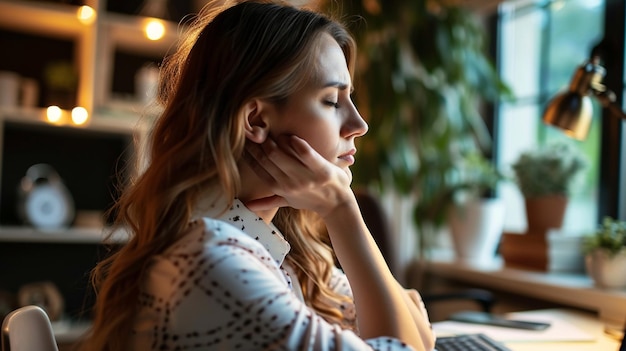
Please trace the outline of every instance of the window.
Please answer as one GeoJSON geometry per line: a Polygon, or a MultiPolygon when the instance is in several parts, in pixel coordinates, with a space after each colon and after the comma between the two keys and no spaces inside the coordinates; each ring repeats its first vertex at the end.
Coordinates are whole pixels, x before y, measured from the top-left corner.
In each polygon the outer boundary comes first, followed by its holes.
{"type": "MultiPolygon", "coordinates": [[[[569,138],[555,128],[544,125],[541,119],[544,108],[549,99],[562,89],[566,89],[576,68],[586,60],[592,48],[602,40],[604,31],[605,0],[573,0],[529,1],[505,1],[500,7],[498,17],[498,59],[500,72],[503,78],[511,87],[516,97],[514,101],[501,103],[496,110],[496,163],[508,172],[512,172],[511,165],[523,151],[558,140],[573,144],[584,153],[588,161],[588,166],[584,174],[573,188],[569,201],[563,227],[563,231],[577,233],[593,231],[597,226],[599,214],[600,165],[602,129],[601,106],[594,100],[594,117],[588,137],[583,141],[577,141],[569,138]]],[[[499,195],[506,201],[505,231],[522,232],[526,229],[525,211],[523,198],[515,183],[504,183],[499,190],[499,195]]]]}

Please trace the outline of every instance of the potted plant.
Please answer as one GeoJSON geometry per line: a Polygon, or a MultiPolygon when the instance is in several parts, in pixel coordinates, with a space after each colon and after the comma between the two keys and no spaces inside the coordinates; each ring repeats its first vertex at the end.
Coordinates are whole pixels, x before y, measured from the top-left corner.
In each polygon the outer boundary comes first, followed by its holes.
{"type": "Polygon", "coordinates": [[[491,196],[500,182],[506,179],[500,171],[480,153],[472,152],[461,159],[452,181],[451,191],[453,200],[448,212],[450,232],[457,260],[470,264],[477,265],[489,264],[495,256],[504,223],[504,215],[505,209],[503,200],[491,196]]]}
{"type": "Polygon", "coordinates": [[[523,152],[512,165],[516,180],[525,202],[527,221],[527,234],[534,234],[545,235],[548,229],[561,228],[569,196],[575,181],[585,168],[587,163],[583,155],[571,144],[564,142],[554,142],[539,148],[523,152]]]}
{"type": "Polygon", "coordinates": [[[605,288],[621,288],[626,287],[626,222],[614,219],[610,217],[605,217],[600,227],[591,235],[583,237],[583,244],[582,248],[585,256],[585,264],[588,275],[592,278],[597,286],[605,288]]]}
{"type": "MultiPolygon", "coordinates": [[[[359,140],[359,158],[353,169],[354,183],[410,203],[414,210],[413,215],[419,249],[423,252],[430,235],[447,223],[449,209],[460,186],[454,179],[461,160],[468,154],[482,155],[487,160],[491,150],[491,135],[480,112],[484,102],[495,101],[510,93],[507,86],[501,81],[487,52],[485,31],[479,17],[468,9],[448,1],[408,1],[353,0],[341,2],[341,17],[353,18],[351,30],[355,35],[359,49],[355,83],[355,102],[370,125],[369,133],[359,140]]],[[[324,1],[331,12],[337,11],[337,1],[324,1]]]]}

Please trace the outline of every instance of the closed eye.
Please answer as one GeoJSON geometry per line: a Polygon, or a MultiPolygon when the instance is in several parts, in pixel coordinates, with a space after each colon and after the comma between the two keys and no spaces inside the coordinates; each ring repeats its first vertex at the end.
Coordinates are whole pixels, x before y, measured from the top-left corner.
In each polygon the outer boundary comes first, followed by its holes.
{"type": "Polygon", "coordinates": [[[325,104],[332,107],[337,108],[339,108],[339,106],[338,102],[332,101],[324,101],[324,105],[325,104]]]}

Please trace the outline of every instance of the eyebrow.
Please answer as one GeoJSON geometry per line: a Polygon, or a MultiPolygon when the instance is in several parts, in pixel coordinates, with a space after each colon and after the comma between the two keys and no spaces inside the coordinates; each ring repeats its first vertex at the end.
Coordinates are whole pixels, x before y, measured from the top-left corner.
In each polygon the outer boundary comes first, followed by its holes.
{"type": "MultiPolygon", "coordinates": [[[[324,84],[324,88],[331,87],[336,87],[341,90],[345,90],[348,88],[348,84],[337,81],[331,81],[324,84]]],[[[350,92],[351,94],[354,90],[354,88],[352,85],[350,88],[350,92]]]]}

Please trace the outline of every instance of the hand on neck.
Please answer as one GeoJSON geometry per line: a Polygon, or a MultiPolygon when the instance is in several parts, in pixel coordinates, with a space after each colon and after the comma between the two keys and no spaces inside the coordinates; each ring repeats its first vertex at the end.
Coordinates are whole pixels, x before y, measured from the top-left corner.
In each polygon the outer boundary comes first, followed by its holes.
{"type": "Polygon", "coordinates": [[[265,222],[270,223],[278,210],[279,205],[271,201],[257,201],[259,200],[269,198],[276,195],[266,189],[268,189],[267,184],[249,167],[243,162],[239,162],[239,169],[241,181],[241,187],[236,197],[245,204],[253,212],[263,219],[265,222]]]}

